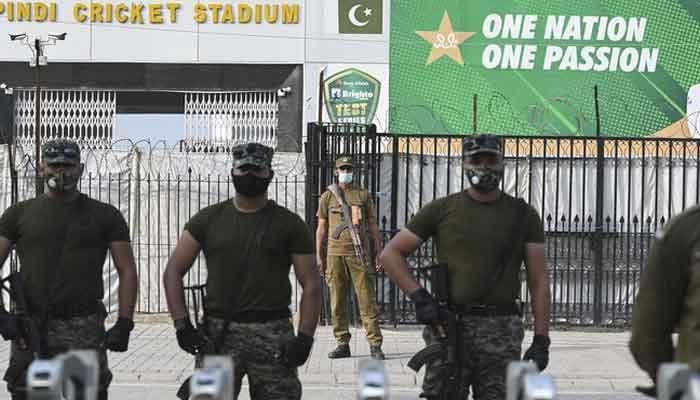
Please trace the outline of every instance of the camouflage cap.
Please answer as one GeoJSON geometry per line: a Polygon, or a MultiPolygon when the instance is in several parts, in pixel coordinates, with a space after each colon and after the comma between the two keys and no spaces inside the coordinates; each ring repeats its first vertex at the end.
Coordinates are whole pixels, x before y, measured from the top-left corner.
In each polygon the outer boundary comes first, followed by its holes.
{"type": "Polygon", "coordinates": [[[238,168],[247,165],[257,166],[261,168],[271,168],[274,151],[271,147],[266,146],[259,143],[249,143],[235,146],[232,151],[233,157],[233,167],[238,168]]]}
{"type": "Polygon", "coordinates": [[[492,154],[503,155],[503,142],[501,138],[495,135],[481,134],[477,134],[468,138],[464,141],[463,148],[464,155],[469,157],[477,154],[488,153],[492,154]]]}
{"type": "Polygon", "coordinates": [[[79,164],[81,159],[80,148],[76,142],[66,139],[54,139],[45,142],[42,147],[42,156],[45,163],[49,165],[54,164],[79,164]]]}
{"type": "Polygon", "coordinates": [[[339,168],[344,166],[348,166],[352,167],[353,166],[353,162],[351,157],[349,156],[341,156],[336,159],[335,164],[335,168],[339,168]]]}

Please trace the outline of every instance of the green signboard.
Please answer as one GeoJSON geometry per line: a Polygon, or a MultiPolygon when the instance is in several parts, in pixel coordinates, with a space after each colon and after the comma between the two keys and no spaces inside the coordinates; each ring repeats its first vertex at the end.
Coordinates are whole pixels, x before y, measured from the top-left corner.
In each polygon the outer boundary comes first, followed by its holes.
{"type": "Polygon", "coordinates": [[[687,0],[662,0],[652,1],[618,0],[545,1],[536,0],[393,0],[391,6],[390,71],[390,130],[401,133],[460,133],[472,131],[472,97],[477,94],[477,122],[479,131],[503,134],[536,135],[543,134],[591,136],[596,134],[594,98],[594,86],[598,86],[602,134],[609,136],[663,136],[686,117],[686,96],[690,87],[700,82],[700,2],[687,0]]]}
{"type": "Polygon", "coordinates": [[[338,123],[348,123],[371,124],[377,110],[381,85],[378,80],[366,73],[354,68],[349,68],[336,73],[325,80],[324,89],[324,102],[331,122],[338,123]]]}

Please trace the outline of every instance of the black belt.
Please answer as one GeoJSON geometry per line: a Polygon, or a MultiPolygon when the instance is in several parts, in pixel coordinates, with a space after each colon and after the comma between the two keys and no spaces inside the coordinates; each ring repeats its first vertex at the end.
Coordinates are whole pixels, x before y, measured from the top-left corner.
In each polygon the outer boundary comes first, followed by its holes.
{"type": "MultiPolygon", "coordinates": [[[[261,323],[283,319],[287,319],[291,317],[291,311],[287,308],[282,309],[272,310],[250,310],[234,313],[230,318],[230,322],[243,323],[261,323]]],[[[209,313],[209,317],[225,320],[228,316],[220,312],[213,311],[209,313]]]]}
{"type": "Polygon", "coordinates": [[[496,316],[510,316],[521,315],[521,309],[515,302],[510,304],[503,304],[489,305],[485,304],[459,305],[455,305],[450,307],[454,312],[462,316],[483,316],[487,317],[496,316]]]}
{"type": "MultiPolygon", "coordinates": [[[[107,314],[103,303],[99,300],[93,300],[95,301],[76,303],[51,304],[46,307],[46,319],[63,320],[68,320],[77,317],[89,316],[102,313],[103,314],[107,314]]],[[[43,314],[42,310],[38,307],[30,307],[30,314],[39,316],[43,314]]]]}

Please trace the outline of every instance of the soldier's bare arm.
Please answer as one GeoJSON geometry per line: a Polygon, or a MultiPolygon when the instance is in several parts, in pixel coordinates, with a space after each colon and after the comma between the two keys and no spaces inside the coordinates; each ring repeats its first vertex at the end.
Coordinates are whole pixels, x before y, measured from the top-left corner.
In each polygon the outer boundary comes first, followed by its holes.
{"type": "Polygon", "coordinates": [[[6,260],[10,253],[12,246],[12,242],[4,236],[0,236],[0,268],[1,270],[6,260]]]}
{"type": "Polygon", "coordinates": [[[182,279],[192,266],[201,249],[200,244],[186,229],[182,234],[167,264],[163,278],[163,282],[165,289],[166,298],[172,319],[176,321],[188,317],[185,302],[184,287],[182,279]]]}
{"type": "Polygon", "coordinates": [[[321,301],[321,283],[319,274],[315,266],[314,256],[310,254],[292,254],[292,260],[297,280],[301,286],[303,291],[300,302],[299,331],[309,336],[313,337],[319,318],[321,301]]]}
{"type": "Polygon", "coordinates": [[[110,243],[109,247],[119,278],[118,296],[119,302],[119,316],[124,318],[133,319],[134,309],[136,301],[138,284],[137,273],[133,252],[130,242],[122,241],[115,241],[110,243]]]}
{"type": "Polygon", "coordinates": [[[390,279],[394,281],[404,293],[409,294],[420,288],[418,283],[410,272],[407,257],[417,249],[422,242],[422,239],[407,229],[402,229],[387,245],[382,252],[380,256],[380,262],[390,279]]]}
{"type": "Polygon", "coordinates": [[[327,238],[327,219],[318,217],[318,225],[316,231],[316,262],[319,272],[323,275],[325,274],[326,262],[324,244],[327,238]]]}
{"type": "Polygon", "coordinates": [[[548,336],[549,327],[550,305],[550,292],[548,276],[546,270],[545,247],[543,243],[526,243],[526,255],[525,259],[527,271],[527,282],[531,297],[531,302],[532,310],[535,320],[535,334],[548,336]]]}

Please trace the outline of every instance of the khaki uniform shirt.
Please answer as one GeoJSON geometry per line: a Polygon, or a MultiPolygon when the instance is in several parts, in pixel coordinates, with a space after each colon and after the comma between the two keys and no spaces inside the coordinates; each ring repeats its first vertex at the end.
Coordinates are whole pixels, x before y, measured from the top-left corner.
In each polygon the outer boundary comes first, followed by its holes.
{"type": "MultiPolygon", "coordinates": [[[[348,229],[343,230],[337,240],[332,237],[333,234],[339,226],[344,226],[342,207],[330,190],[326,190],[320,198],[317,216],[328,221],[328,242],[327,255],[342,256],[348,256],[355,255],[352,239],[348,229]]],[[[345,198],[347,205],[359,212],[360,226],[360,235],[363,242],[366,254],[369,256],[369,240],[368,227],[372,224],[376,224],[375,209],[374,203],[366,189],[361,189],[353,187],[346,187],[345,190],[341,190],[345,198]]]]}

